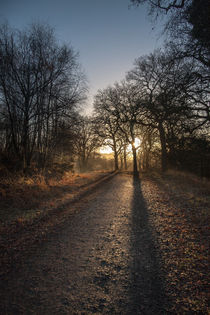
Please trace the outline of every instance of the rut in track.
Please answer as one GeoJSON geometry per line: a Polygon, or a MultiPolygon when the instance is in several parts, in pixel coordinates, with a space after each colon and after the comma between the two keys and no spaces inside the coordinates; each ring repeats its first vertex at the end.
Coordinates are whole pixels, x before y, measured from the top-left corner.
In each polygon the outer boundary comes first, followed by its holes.
{"type": "Polygon", "coordinates": [[[128,314],[162,314],[164,310],[164,301],[163,278],[160,272],[160,264],[158,252],[148,219],[147,209],[141,193],[141,185],[139,180],[127,175],[118,174],[109,181],[104,183],[95,190],[73,205],[76,209],[73,215],[63,224],[55,229],[43,243],[35,246],[31,249],[32,254],[24,260],[18,270],[14,270],[1,279],[0,297],[1,301],[1,314],[128,314]]]}

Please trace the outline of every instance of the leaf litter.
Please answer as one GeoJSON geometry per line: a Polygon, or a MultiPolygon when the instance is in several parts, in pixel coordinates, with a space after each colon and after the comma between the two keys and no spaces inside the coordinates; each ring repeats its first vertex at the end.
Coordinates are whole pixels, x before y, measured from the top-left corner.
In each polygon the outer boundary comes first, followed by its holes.
{"type": "Polygon", "coordinates": [[[206,185],[200,186],[193,190],[191,181],[184,181],[180,186],[180,180],[176,182],[173,175],[160,177],[154,176],[143,176],[141,184],[143,195],[147,204],[150,218],[150,223],[153,228],[162,263],[162,267],[166,280],[165,290],[171,303],[168,311],[177,314],[190,314],[194,313],[209,314],[208,301],[208,286],[209,282],[208,273],[208,264],[209,232],[208,225],[210,202],[209,203],[202,197],[207,195],[206,185]],[[191,192],[193,200],[199,200],[199,203],[189,202],[189,190],[191,192]]]}

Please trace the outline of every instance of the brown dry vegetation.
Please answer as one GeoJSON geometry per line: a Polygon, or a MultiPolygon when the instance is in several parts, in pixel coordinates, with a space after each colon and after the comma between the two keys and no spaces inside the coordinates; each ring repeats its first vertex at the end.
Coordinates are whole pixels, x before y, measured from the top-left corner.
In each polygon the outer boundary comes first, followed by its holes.
{"type": "Polygon", "coordinates": [[[209,226],[210,192],[210,183],[195,176],[189,174],[177,172],[169,172],[164,175],[155,174],[145,175],[142,178],[142,191],[149,211],[150,217],[161,258],[163,271],[167,280],[165,289],[168,296],[171,301],[171,307],[170,312],[178,314],[187,314],[191,313],[208,314],[208,282],[209,284],[208,272],[209,226]]]}
{"type": "Polygon", "coordinates": [[[73,199],[77,194],[78,190],[99,179],[108,173],[102,172],[95,172],[80,174],[74,174],[71,172],[67,172],[61,177],[51,176],[51,177],[38,174],[30,177],[21,175],[13,176],[9,176],[1,180],[0,185],[0,225],[3,226],[10,224],[14,222],[22,224],[26,221],[32,220],[36,217],[46,213],[61,203],[69,199],[73,199]]]}
{"type": "MultiPolygon", "coordinates": [[[[210,193],[210,182],[190,174],[170,171],[163,175],[156,173],[145,173],[141,175],[141,184],[142,194],[148,210],[150,224],[153,228],[154,237],[160,257],[162,271],[165,276],[165,291],[170,303],[168,311],[173,314],[208,314],[208,254],[210,193]]],[[[69,211],[67,205],[83,192],[88,190],[93,184],[97,185],[108,173],[95,172],[77,175],[67,173],[60,179],[51,178],[47,180],[41,175],[32,178],[18,177],[16,179],[8,178],[0,183],[1,195],[0,203],[1,213],[0,247],[8,253],[2,259],[4,267],[15,263],[15,254],[19,258],[30,245],[35,240],[43,233],[43,235],[49,232],[49,227],[57,224],[60,220],[64,220],[69,211]],[[47,224],[33,224],[45,217],[47,212],[47,224]],[[26,231],[19,233],[26,227],[26,231]]]]}
{"type": "Polygon", "coordinates": [[[43,241],[51,231],[76,210],[71,206],[89,191],[96,188],[98,184],[115,174],[112,172],[105,172],[99,171],[90,173],[78,174],[74,174],[67,172],[61,177],[51,176],[51,178],[40,175],[35,175],[32,177],[25,177],[20,175],[15,178],[9,177],[2,179],[0,185],[1,189],[0,208],[0,274],[6,273],[19,264],[30,251],[30,249],[35,243],[43,241]]]}

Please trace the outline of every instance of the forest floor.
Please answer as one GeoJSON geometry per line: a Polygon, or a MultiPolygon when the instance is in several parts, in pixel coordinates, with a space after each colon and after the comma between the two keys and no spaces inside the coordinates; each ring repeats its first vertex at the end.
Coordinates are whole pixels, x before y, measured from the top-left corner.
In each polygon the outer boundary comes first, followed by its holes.
{"type": "Polygon", "coordinates": [[[5,314],[41,314],[46,309],[45,315],[52,312],[50,305],[52,291],[64,281],[61,269],[65,267],[75,274],[72,281],[76,281],[72,287],[70,278],[63,298],[53,297],[58,300],[53,314],[107,314],[183,314],[208,314],[208,262],[210,191],[210,182],[192,175],[178,172],[168,172],[167,174],[149,173],[141,174],[139,181],[133,180],[131,174],[98,173],[75,175],[66,174],[61,180],[50,180],[46,182],[42,177],[34,179],[19,179],[1,182],[0,187],[1,198],[0,203],[0,265],[2,285],[0,289],[2,305],[1,307],[5,314]],[[70,253],[73,247],[81,260],[77,269],[70,253]],[[98,298],[99,302],[94,305],[93,301],[99,287],[104,290],[98,298]],[[48,272],[41,274],[34,274],[40,264],[48,272]],[[79,288],[74,287],[78,280],[85,291],[78,293],[79,288]],[[53,243],[55,248],[61,249],[56,253],[50,249],[49,242],[53,243]],[[84,269],[90,270],[86,274],[88,281],[83,283],[84,269]],[[93,296],[88,298],[84,293],[88,289],[93,296]],[[49,269],[53,273],[53,282],[49,278],[49,269]],[[46,254],[45,261],[42,261],[43,247],[46,254]],[[31,273],[24,276],[26,268],[31,273]],[[16,292],[21,285],[21,295],[16,292]],[[77,293],[82,297],[76,302],[77,293]],[[92,274],[91,270],[95,270],[97,276],[92,274]],[[45,292],[48,288],[49,283],[50,294],[45,292]],[[36,284],[31,284],[36,277],[36,284]],[[40,297],[43,292],[45,300],[40,297]],[[62,242],[65,248],[59,247],[62,242]],[[28,308],[31,302],[31,313],[28,308]],[[128,284],[123,283],[125,277],[128,284]],[[44,290],[41,283],[45,283],[44,290]],[[122,293],[126,297],[119,297],[122,293]],[[25,278],[31,278],[31,282],[25,278]]]}
{"type": "Polygon", "coordinates": [[[166,291],[172,302],[172,309],[174,314],[209,314],[210,310],[208,307],[209,295],[209,269],[208,265],[209,253],[209,233],[210,211],[210,182],[204,179],[203,180],[193,175],[180,172],[175,172],[171,171],[164,175],[160,175],[156,173],[144,176],[142,182],[142,192],[147,204],[148,210],[151,214],[151,218],[160,252],[166,279],[166,291]]]}

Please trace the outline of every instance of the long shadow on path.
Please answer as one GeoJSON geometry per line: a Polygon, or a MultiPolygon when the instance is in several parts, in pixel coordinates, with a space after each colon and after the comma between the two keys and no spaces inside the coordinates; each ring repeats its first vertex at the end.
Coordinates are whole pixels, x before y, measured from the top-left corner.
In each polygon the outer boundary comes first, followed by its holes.
{"type": "Polygon", "coordinates": [[[149,217],[147,207],[142,194],[140,179],[136,175],[133,179],[132,217],[131,245],[130,243],[131,251],[131,273],[132,285],[130,291],[132,310],[130,314],[165,314],[164,307],[165,302],[164,285],[164,277],[161,275],[160,262],[157,243],[155,243],[154,234],[151,226],[149,222],[149,217]]]}

